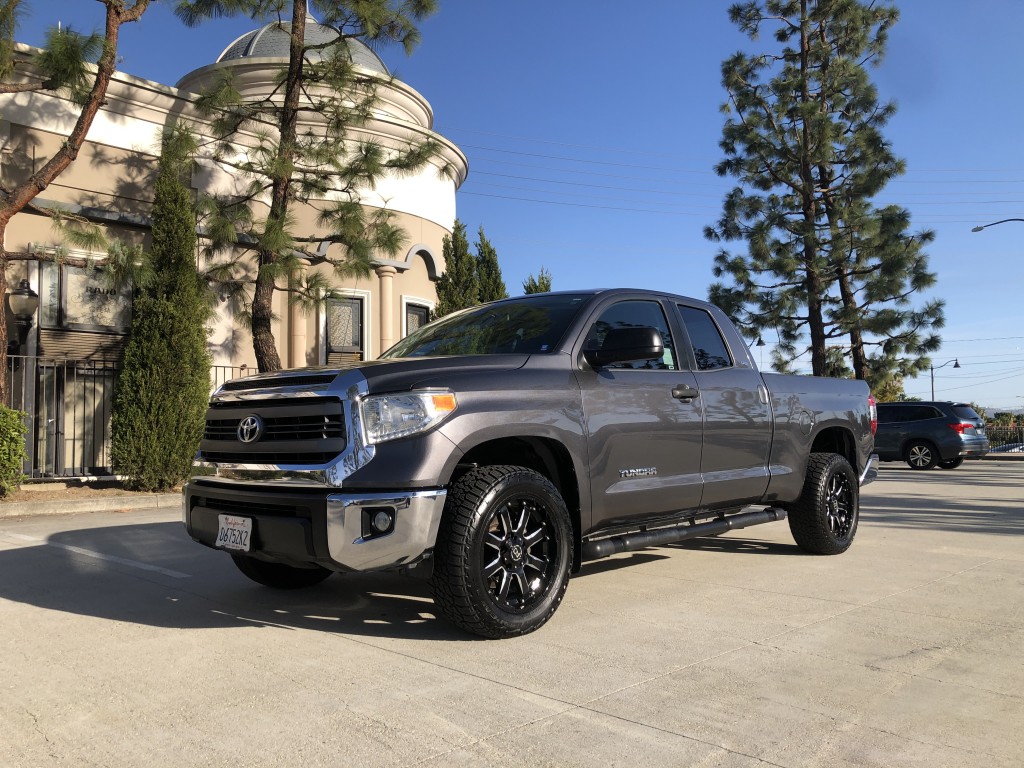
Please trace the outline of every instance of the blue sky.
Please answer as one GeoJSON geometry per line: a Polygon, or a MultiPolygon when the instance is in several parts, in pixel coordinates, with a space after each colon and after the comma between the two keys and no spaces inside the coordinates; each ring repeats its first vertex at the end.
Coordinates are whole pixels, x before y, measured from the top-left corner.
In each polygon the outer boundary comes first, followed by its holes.
{"type": "MultiPolygon", "coordinates": [[[[496,248],[510,293],[517,294],[524,279],[544,266],[552,273],[554,289],[624,286],[661,289],[704,298],[716,247],[702,238],[703,227],[716,221],[729,181],[713,174],[723,120],[720,63],[749,42],[727,19],[728,0],[643,0],[630,4],[605,0],[440,0],[441,11],[422,26],[423,42],[409,58],[397,49],[380,52],[392,71],[431,101],[437,130],[460,146],[470,160],[470,177],[457,196],[458,214],[474,238],[480,225],[496,248]]],[[[1024,222],[1009,222],[972,234],[972,226],[1024,215],[1024,122],[1022,99],[1024,4],[1018,0],[988,0],[968,6],[960,0],[900,0],[901,21],[891,34],[886,59],[871,74],[884,99],[894,99],[900,108],[885,133],[896,153],[907,161],[908,173],[890,184],[878,202],[900,204],[912,212],[912,229],[934,229],[937,238],[927,251],[947,308],[942,349],[932,357],[936,367],[956,357],[962,367],[947,365],[934,372],[936,398],[973,401],[995,410],[1024,407],[1024,286],[1020,256],[1024,222]]],[[[171,2],[158,2],[122,34],[122,71],[166,84],[215,59],[234,38],[256,26],[246,18],[221,19],[190,31],[173,18],[171,2]]],[[[46,26],[59,20],[84,32],[102,26],[101,4],[83,0],[29,0],[18,40],[39,45],[46,26]]],[[[928,373],[906,382],[907,394],[929,399],[932,381],[928,373]]]]}

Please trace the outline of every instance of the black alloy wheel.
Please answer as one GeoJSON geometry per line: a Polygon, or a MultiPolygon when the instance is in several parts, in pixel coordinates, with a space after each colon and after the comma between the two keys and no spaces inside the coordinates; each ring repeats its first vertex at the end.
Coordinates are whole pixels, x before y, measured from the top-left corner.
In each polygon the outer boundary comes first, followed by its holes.
{"type": "Polygon", "coordinates": [[[844,540],[849,536],[856,519],[856,504],[857,500],[849,474],[837,472],[829,475],[826,481],[825,500],[825,513],[829,530],[837,540],[844,540]]]}
{"type": "Polygon", "coordinates": [[[788,519],[791,532],[798,546],[805,551],[814,554],[833,555],[845,552],[853,542],[859,521],[859,488],[857,475],[845,457],[837,454],[823,453],[812,453],[809,458],[803,491],[800,498],[789,509],[788,519]]]}
{"type": "Polygon", "coordinates": [[[449,493],[435,551],[435,564],[432,584],[436,604],[444,615],[465,630],[489,638],[513,637],[534,631],[548,621],[560,603],[568,584],[572,550],[571,526],[568,511],[556,488],[539,473],[513,465],[475,468],[454,483],[449,493]]]}

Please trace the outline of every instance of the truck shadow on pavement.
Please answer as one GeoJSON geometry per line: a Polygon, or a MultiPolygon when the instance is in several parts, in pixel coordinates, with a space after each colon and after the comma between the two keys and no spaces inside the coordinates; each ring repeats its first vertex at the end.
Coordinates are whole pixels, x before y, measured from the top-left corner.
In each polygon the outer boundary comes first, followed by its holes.
{"type": "Polygon", "coordinates": [[[10,532],[0,521],[0,601],[8,600],[44,609],[157,627],[198,629],[263,626],[370,636],[429,640],[480,640],[436,616],[428,584],[422,580],[391,573],[334,575],[318,586],[296,591],[273,590],[251,582],[237,570],[227,555],[196,545],[185,534],[180,523],[154,523],[63,531],[41,539],[10,532]]]}
{"type": "MultiPolygon", "coordinates": [[[[193,543],[178,523],[163,522],[65,530],[45,537],[26,536],[0,523],[0,599],[49,610],[154,627],[190,629],[216,629],[260,626],[395,639],[477,641],[482,639],[463,632],[436,614],[428,581],[395,573],[333,575],[319,586],[293,591],[273,590],[250,581],[237,570],[228,556],[193,543]]],[[[586,562],[575,579],[665,559],[673,548],[706,549],[738,553],[799,555],[795,547],[757,541],[719,538],[694,540],[669,547],[634,551],[630,555],[586,562]]]]}

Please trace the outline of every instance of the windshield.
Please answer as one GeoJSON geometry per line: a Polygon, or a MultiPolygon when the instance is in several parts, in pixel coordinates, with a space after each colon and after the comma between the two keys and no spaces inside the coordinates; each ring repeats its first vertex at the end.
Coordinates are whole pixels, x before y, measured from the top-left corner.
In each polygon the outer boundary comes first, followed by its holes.
{"type": "Polygon", "coordinates": [[[556,349],[571,322],[591,296],[584,294],[546,294],[488,304],[449,315],[420,328],[384,353],[381,358],[393,358],[435,356],[548,353],[556,349]]]}

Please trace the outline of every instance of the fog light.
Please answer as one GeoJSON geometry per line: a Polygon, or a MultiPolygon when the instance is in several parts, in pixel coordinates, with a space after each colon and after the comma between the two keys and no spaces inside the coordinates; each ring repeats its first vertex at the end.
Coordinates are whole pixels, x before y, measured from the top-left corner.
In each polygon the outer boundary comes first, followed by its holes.
{"type": "Polygon", "coordinates": [[[376,512],[372,519],[372,526],[376,533],[384,533],[391,529],[393,522],[392,514],[387,511],[381,510],[376,512]]]}

